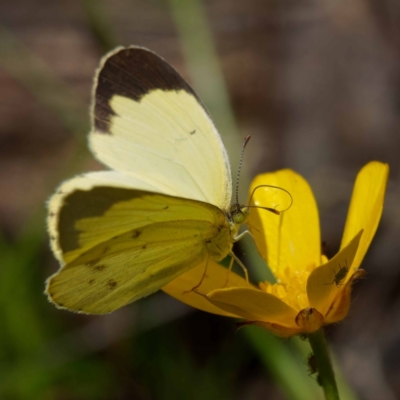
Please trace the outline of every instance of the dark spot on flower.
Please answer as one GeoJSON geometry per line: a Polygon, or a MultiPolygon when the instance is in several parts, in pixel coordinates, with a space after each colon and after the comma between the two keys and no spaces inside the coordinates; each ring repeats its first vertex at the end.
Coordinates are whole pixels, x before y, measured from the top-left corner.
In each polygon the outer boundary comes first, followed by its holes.
{"type": "Polygon", "coordinates": [[[95,279],[90,279],[92,280],[89,280],[88,284],[89,282],[89,285],[92,285],[95,281],[95,279]]]}
{"type": "Polygon", "coordinates": [[[99,272],[104,270],[106,267],[105,265],[96,265],[94,268],[95,271],[99,271],[99,272]]]}

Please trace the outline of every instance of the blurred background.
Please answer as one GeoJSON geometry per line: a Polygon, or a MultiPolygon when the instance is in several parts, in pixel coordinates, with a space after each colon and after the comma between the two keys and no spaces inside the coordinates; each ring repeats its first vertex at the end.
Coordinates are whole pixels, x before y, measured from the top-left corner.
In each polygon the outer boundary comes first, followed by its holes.
{"type": "Polygon", "coordinates": [[[258,173],[289,167],[304,175],[313,188],[320,210],[322,234],[328,256],[334,255],[339,246],[354,179],[360,168],[371,159],[390,163],[391,173],[384,212],[378,232],[363,265],[368,272],[367,279],[356,284],[349,318],[326,331],[343,379],[339,377],[342,399],[400,399],[400,192],[399,183],[400,151],[400,3],[389,0],[316,1],[260,0],[184,0],[15,0],[0,3],[0,399],[320,399],[320,390],[304,364],[309,350],[303,341],[277,339],[262,330],[250,328],[236,329],[235,321],[189,309],[161,292],[107,316],[92,317],[56,310],[43,296],[44,280],[59,268],[49,249],[45,223],[45,202],[62,180],[82,171],[102,169],[86,149],[92,76],[101,56],[116,45],[134,44],[148,47],[168,60],[194,86],[214,117],[230,153],[234,171],[243,137],[252,135],[245,157],[248,178],[258,173]]]}

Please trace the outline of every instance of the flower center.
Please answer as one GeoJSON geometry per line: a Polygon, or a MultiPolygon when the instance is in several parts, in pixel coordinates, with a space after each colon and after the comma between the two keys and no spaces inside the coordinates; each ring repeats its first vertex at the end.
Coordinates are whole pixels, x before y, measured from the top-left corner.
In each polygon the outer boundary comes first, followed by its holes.
{"type": "Polygon", "coordinates": [[[311,263],[300,269],[295,269],[289,266],[282,268],[274,273],[278,283],[273,284],[266,282],[261,282],[259,285],[260,289],[277,297],[293,308],[300,311],[305,308],[309,307],[309,303],[307,293],[307,280],[311,272],[315,269],[315,263],[311,263]]]}

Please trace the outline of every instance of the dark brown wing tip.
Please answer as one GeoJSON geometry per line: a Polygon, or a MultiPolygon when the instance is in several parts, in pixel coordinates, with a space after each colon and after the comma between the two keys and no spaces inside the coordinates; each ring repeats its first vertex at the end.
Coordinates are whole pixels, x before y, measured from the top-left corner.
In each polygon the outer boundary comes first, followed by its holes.
{"type": "Polygon", "coordinates": [[[110,134],[110,126],[111,118],[116,115],[110,105],[110,101],[113,96],[118,95],[139,102],[145,96],[152,91],[158,89],[168,91],[184,90],[195,96],[197,100],[202,104],[193,90],[173,67],[162,58],[150,50],[143,47],[133,46],[128,47],[118,47],[103,57],[97,70],[95,76],[93,88],[92,113],[92,121],[93,127],[96,132],[110,134]]]}

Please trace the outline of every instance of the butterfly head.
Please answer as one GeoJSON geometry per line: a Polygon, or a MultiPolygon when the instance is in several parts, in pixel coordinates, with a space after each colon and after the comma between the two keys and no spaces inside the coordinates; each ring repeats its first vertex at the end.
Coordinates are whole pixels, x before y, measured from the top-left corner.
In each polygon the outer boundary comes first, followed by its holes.
{"type": "Polygon", "coordinates": [[[232,223],[237,226],[239,226],[247,221],[249,214],[250,210],[248,206],[245,206],[238,203],[236,203],[231,206],[229,213],[229,218],[232,223]]]}
{"type": "Polygon", "coordinates": [[[227,218],[229,223],[231,234],[233,241],[236,241],[239,233],[240,226],[247,221],[249,214],[249,207],[236,203],[231,206],[229,211],[227,213],[227,218]]]}

